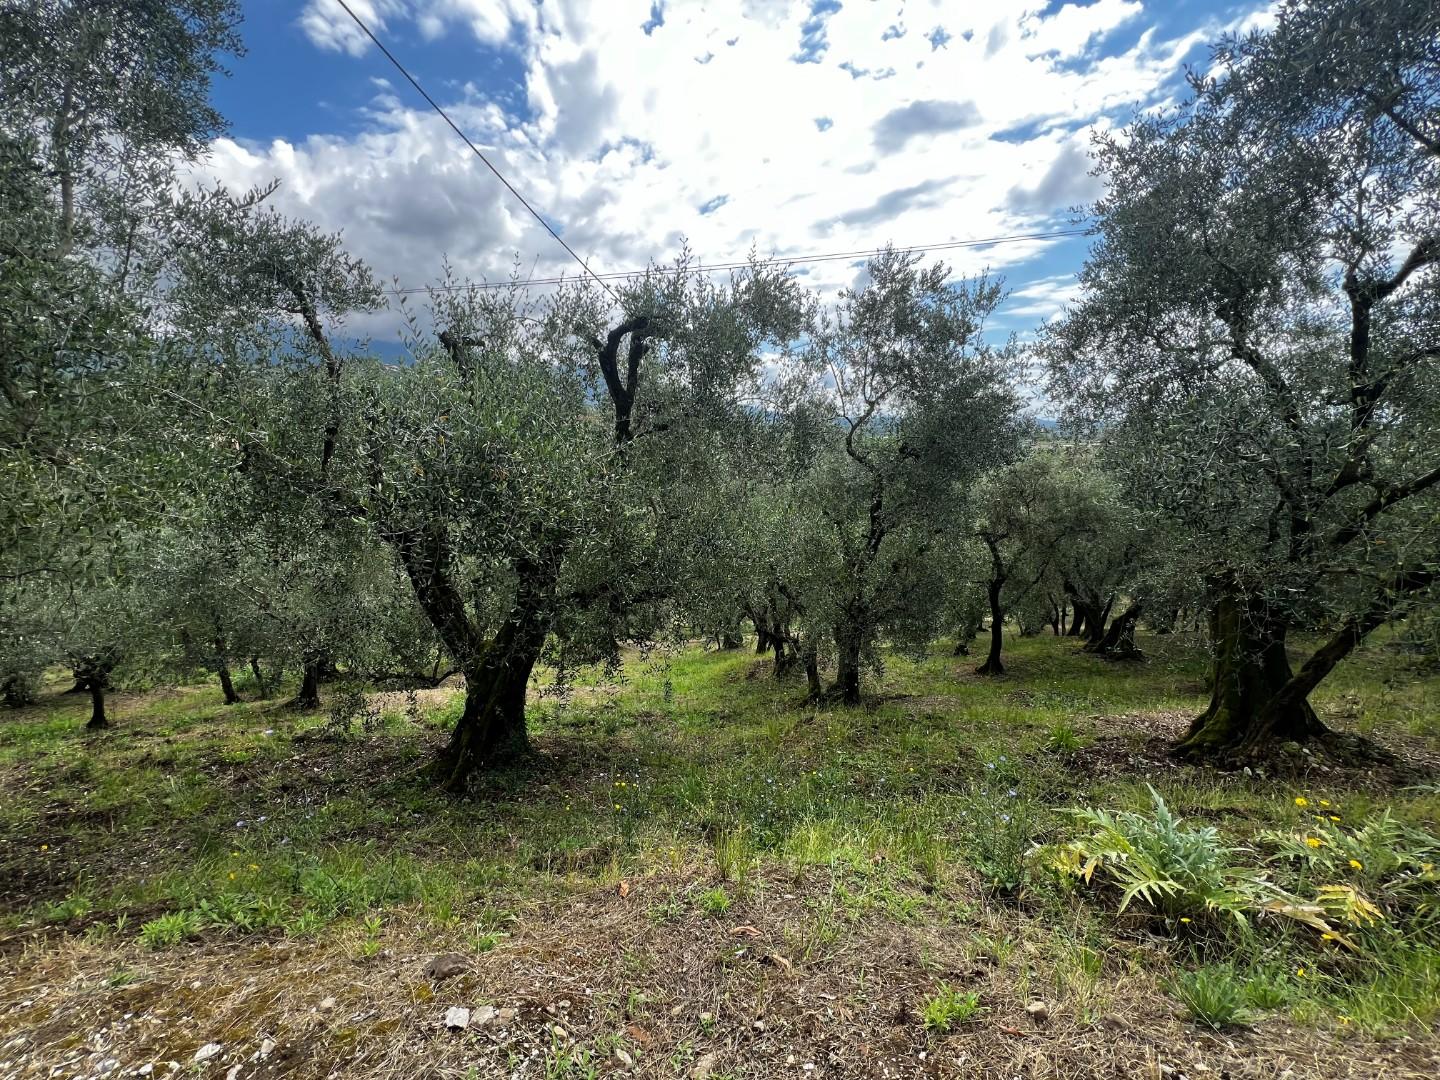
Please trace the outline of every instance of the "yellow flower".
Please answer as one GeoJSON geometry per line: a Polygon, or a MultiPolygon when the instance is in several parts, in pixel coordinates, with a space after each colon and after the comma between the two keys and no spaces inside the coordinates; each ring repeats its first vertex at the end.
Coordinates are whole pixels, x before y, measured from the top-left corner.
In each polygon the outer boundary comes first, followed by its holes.
{"type": "Polygon", "coordinates": [[[1363,865],[1359,860],[1353,859],[1349,859],[1349,866],[1358,871],[1363,869],[1363,865]]]}
{"type": "Polygon", "coordinates": [[[48,844],[42,844],[39,848],[40,851],[46,851],[50,848],[48,844]]]}
{"type": "Polygon", "coordinates": [[[232,881],[236,879],[237,875],[234,871],[228,872],[228,879],[232,881]]]}
{"type": "Polygon", "coordinates": [[[1294,801],[1296,806],[1300,807],[1304,807],[1308,806],[1308,800],[1302,796],[1300,797],[1296,797],[1294,801]]]}
{"type": "Polygon", "coordinates": [[[1326,941],[1331,941],[1336,940],[1336,935],[1332,932],[1326,932],[1321,934],[1321,940],[1326,941]]]}
{"type": "Polygon", "coordinates": [[[1179,921],[1183,924],[1189,924],[1192,920],[1188,917],[1181,917],[1179,921]]]}
{"type": "Polygon", "coordinates": [[[1328,807],[1331,805],[1329,801],[1325,799],[1319,799],[1319,805],[1323,807],[1328,807]]]}
{"type": "Polygon", "coordinates": [[[622,808],[620,804],[614,804],[614,809],[617,811],[621,810],[622,808]]]}
{"type": "Polygon", "coordinates": [[[1328,819],[1333,823],[1337,823],[1341,820],[1338,816],[1332,815],[1328,819]]]}
{"type": "Polygon", "coordinates": [[[252,871],[257,871],[260,869],[259,865],[252,863],[248,864],[248,869],[252,871]]]}
{"type": "Polygon", "coordinates": [[[1296,972],[1296,976],[1299,978],[1304,978],[1306,975],[1306,967],[1299,967],[1296,972]]]}
{"type": "Polygon", "coordinates": [[[1311,837],[1306,837],[1305,840],[1306,845],[1313,849],[1317,849],[1323,845],[1323,843],[1319,838],[1311,837]]]}
{"type": "Polygon", "coordinates": [[[1351,1017],[1344,1015],[1338,1015],[1337,1018],[1338,1022],[1342,1025],[1347,1025],[1351,1023],[1351,1017]]]}

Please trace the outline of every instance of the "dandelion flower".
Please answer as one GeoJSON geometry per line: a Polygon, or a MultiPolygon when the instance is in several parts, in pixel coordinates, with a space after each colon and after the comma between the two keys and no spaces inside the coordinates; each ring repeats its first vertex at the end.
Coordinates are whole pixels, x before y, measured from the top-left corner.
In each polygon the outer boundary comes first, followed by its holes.
{"type": "Polygon", "coordinates": [[[39,850],[43,852],[49,849],[49,844],[43,844],[39,846],[39,850]]]}
{"type": "Polygon", "coordinates": [[[1332,932],[1326,932],[1321,934],[1321,940],[1326,941],[1332,941],[1336,940],[1336,935],[1332,932]]]}
{"type": "Polygon", "coordinates": [[[1305,837],[1305,844],[1312,849],[1317,849],[1323,845],[1323,841],[1315,837],[1305,837]]]}
{"type": "Polygon", "coordinates": [[[1305,797],[1302,796],[1296,797],[1294,801],[1295,805],[1302,808],[1308,806],[1308,801],[1305,797]]]}
{"type": "Polygon", "coordinates": [[[1349,861],[1349,867],[1358,871],[1363,870],[1363,864],[1358,860],[1352,858],[1349,861]]]}
{"type": "Polygon", "coordinates": [[[1338,816],[1333,815],[1329,816],[1329,821],[1333,823],[1337,823],[1341,820],[1338,816]]]}
{"type": "Polygon", "coordinates": [[[1307,970],[1303,965],[1296,970],[1296,978],[1303,978],[1306,976],[1307,970]]]}
{"type": "Polygon", "coordinates": [[[1318,800],[1320,807],[1328,807],[1331,805],[1329,801],[1325,799],[1318,800]]]}

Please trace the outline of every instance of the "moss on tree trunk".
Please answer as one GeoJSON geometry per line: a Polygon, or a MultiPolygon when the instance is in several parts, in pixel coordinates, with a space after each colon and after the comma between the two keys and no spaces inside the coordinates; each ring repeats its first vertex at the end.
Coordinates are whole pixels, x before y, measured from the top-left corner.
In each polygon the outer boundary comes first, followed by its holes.
{"type": "Polygon", "coordinates": [[[1285,741],[1305,742],[1328,732],[1304,696],[1283,693],[1294,677],[1286,651],[1286,626],[1260,603],[1237,595],[1232,591],[1222,595],[1212,607],[1210,625],[1214,655],[1209,708],[1193,721],[1186,735],[1172,748],[1177,756],[1192,760],[1234,760],[1257,756],[1268,746],[1285,741]]]}

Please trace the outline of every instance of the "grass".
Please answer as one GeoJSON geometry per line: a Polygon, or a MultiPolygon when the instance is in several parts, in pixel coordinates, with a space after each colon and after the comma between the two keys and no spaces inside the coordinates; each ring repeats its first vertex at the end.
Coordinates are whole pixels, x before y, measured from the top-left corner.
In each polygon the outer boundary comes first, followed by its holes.
{"type": "Polygon", "coordinates": [[[924,1003],[923,1016],[925,1028],[930,1032],[944,1034],[978,1016],[983,1010],[978,991],[960,991],[942,982],[931,997],[924,1003]]]}
{"type": "MultiPolygon", "coordinates": [[[[1087,1024],[1138,1009],[1183,1044],[1186,1014],[1212,1026],[1279,1015],[1313,1037],[1428,1038],[1440,999],[1440,949],[1433,921],[1355,955],[1291,928],[1246,942],[1191,915],[1150,924],[1085,884],[1052,874],[1037,852],[1077,837],[1076,808],[1148,812],[1152,786],[1185,822],[1249,851],[1267,831],[1299,829],[1323,797],[1345,824],[1387,808],[1402,825],[1435,830],[1440,794],[1355,771],[1316,775],[1308,784],[1172,766],[1163,747],[1203,705],[1204,649],[1193,636],[1147,639],[1147,664],[1110,665],[1049,637],[1011,640],[1005,679],[982,679],[941,644],[923,658],[889,655],[861,710],[805,704],[802,683],[776,682],[749,651],[659,650],[630,657],[620,681],[602,672],[578,672],[564,697],[536,692],[529,714],[542,758],[532,767],[485,775],[465,801],[437,795],[423,773],[459,703],[429,699],[421,710],[373,707],[355,693],[331,693],[339,713],[293,714],[278,697],[226,707],[212,687],[115,694],[111,731],[85,732],[86,702],[56,693],[0,721],[0,936],[27,943],[5,971],[32,987],[52,965],[94,966],[92,985],[135,994],[163,984],[172,968],[224,962],[280,983],[268,1005],[235,1005],[234,1031],[260,1031],[290,997],[307,1010],[301,963],[387,974],[406,1024],[432,1000],[394,958],[453,949],[490,966],[489,997],[535,998],[533,985],[505,990],[505,972],[544,967],[586,1011],[562,1046],[537,1041],[535,1059],[567,1076],[606,1071],[615,1059],[608,1037],[638,1061],[695,1060],[745,1033],[756,1057],[823,1035],[772,1017],[812,1015],[792,997],[803,984],[835,1029],[896,1054],[919,1053],[876,1038],[899,1015],[921,1036],[1026,1025],[1025,1003],[1046,998],[1058,1023],[1087,1024]]],[[[1315,696],[1321,716],[1413,755],[1434,755],[1440,739],[1424,703],[1440,698],[1440,680],[1379,639],[1315,696]]],[[[395,1041],[378,1019],[344,1037],[374,1055],[395,1041]]],[[[188,1007],[190,981],[176,976],[175,1008],[188,1007]]],[[[747,1074],[731,1055],[711,1075],[747,1074]]]]}
{"type": "Polygon", "coordinates": [[[1247,1017],[1247,986],[1237,976],[1233,967],[1227,964],[1203,967],[1178,974],[1170,985],[1171,993],[1182,1002],[1194,1020],[1216,1031],[1240,1025],[1247,1017]]]}

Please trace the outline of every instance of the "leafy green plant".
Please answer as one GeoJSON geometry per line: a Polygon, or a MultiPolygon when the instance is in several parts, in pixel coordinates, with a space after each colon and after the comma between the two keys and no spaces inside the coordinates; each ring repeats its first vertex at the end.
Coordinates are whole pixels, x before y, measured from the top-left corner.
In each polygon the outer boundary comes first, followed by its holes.
{"type": "Polygon", "coordinates": [[[142,925],[139,937],[142,944],[153,949],[172,947],[198,934],[202,928],[202,921],[198,911],[186,909],[163,915],[149,921],[142,925]]]}
{"type": "Polygon", "coordinates": [[[938,1033],[948,1033],[954,1026],[969,1021],[984,1011],[978,991],[960,991],[941,981],[933,995],[926,1000],[922,1014],[926,1030],[938,1033]]]}
{"type": "Polygon", "coordinates": [[[1242,992],[1246,1005],[1258,1010],[1271,1011],[1283,1008],[1295,998],[1295,990],[1288,972],[1277,967],[1261,967],[1251,972],[1244,981],[1242,992]]]}
{"type": "Polygon", "coordinates": [[[1397,820],[1388,808],[1368,817],[1355,827],[1348,829],[1326,800],[1316,799],[1314,803],[1302,796],[1295,803],[1311,812],[1311,820],[1296,830],[1262,832],[1257,839],[1303,884],[1316,890],[1316,904],[1330,917],[1365,930],[1385,922],[1399,932],[1398,919],[1430,925],[1440,922],[1440,837],[1397,820]]]}
{"type": "Polygon", "coordinates": [[[731,907],[731,900],[726,891],[722,888],[717,887],[700,894],[697,900],[699,907],[708,914],[717,915],[725,913],[731,907]]]}
{"type": "MultiPolygon", "coordinates": [[[[1062,872],[1092,882],[1099,877],[1120,889],[1119,910],[1125,911],[1137,898],[1161,916],[1181,922],[1218,915],[1246,929],[1255,917],[1286,917],[1319,931],[1323,940],[1354,948],[1358,947],[1339,927],[1370,929],[1384,919],[1384,913],[1351,883],[1320,884],[1309,901],[1273,879],[1266,867],[1240,865],[1241,856],[1259,859],[1256,851],[1226,844],[1214,827],[1188,827],[1168,809],[1158,792],[1150,788],[1154,808],[1150,814],[1083,809],[1070,812],[1093,829],[1089,834],[1060,847],[1054,865],[1062,872]]],[[[1316,836],[1268,835],[1285,851],[1318,853],[1327,843],[1316,836]]],[[[1310,883],[1297,879],[1295,888],[1305,887],[1310,883]]]]}
{"type": "Polygon", "coordinates": [[[1179,974],[1168,986],[1169,992],[1184,1004],[1191,1018],[1215,1030],[1220,1030],[1243,1022],[1247,1014],[1245,986],[1238,977],[1232,965],[1212,965],[1179,974]]]}
{"type": "Polygon", "coordinates": [[[1068,754],[1078,751],[1084,745],[1080,733],[1066,721],[1059,721],[1050,728],[1045,744],[1046,748],[1055,752],[1068,754]]]}
{"type": "Polygon", "coordinates": [[[1039,811],[1035,804],[1015,787],[1008,785],[1005,777],[999,775],[984,787],[973,792],[963,801],[960,816],[963,833],[960,841],[965,847],[965,861],[978,872],[988,888],[1001,895],[1013,895],[1019,892],[1025,880],[1029,856],[1034,836],[1039,829],[1039,811]]]}
{"type": "Polygon", "coordinates": [[[360,946],[360,954],[362,958],[367,959],[373,958],[380,950],[380,935],[383,924],[382,918],[376,914],[365,918],[362,924],[365,934],[360,946]]]}

